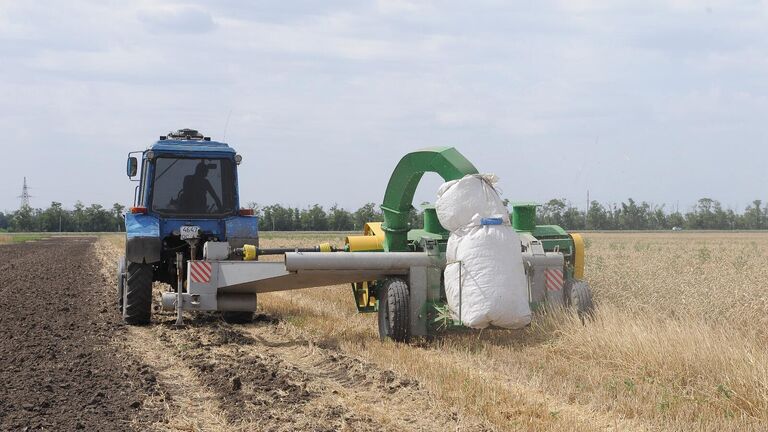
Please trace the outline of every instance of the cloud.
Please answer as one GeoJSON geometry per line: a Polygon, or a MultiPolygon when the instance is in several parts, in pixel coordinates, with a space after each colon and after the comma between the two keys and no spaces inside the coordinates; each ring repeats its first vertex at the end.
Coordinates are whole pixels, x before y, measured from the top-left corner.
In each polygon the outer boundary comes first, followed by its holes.
{"type": "Polygon", "coordinates": [[[170,33],[189,34],[206,33],[215,29],[216,25],[210,13],[200,8],[185,6],[178,6],[163,5],[154,7],[138,10],[137,17],[149,31],[157,33],[170,33]]]}
{"type": "MultiPolygon", "coordinates": [[[[241,178],[244,200],[306,204],[308,199],[351,207],[379,199],[391,169],[404,152],[428,145],[457,145],[478,167],[501,175],[510,199],[580,198],[588,186],[599,201],[621,200],[629,195],[659,203],[696,198],[699,192],[745,202],[761,194],[756,181],[767,177],[756,164],[768,156],[762,125],[768,106],[763,87],[768,67],[766,8],[748,2],[732,4],[654,1],[645,3],[580,1],[511,3],[503,0],[464,1],[313,1],[175,0],[107,3],[75,0],[64,3],[0,2],[0,122],[5,142],[21,144],[31,156],[5,169],[0,187],[0,209],[15,207],[21,176],[34,180],[37,196],[71,203],[78,199],[106,204],[130,199],[132,189],[122,176],[125,152],[145,147],[155,136],[181,126],[191,126],[220,139],[231,110],[226,137],[245,157],[241,178]],[[744,173],[715,181],[712,174],[725,166],[739,166],[744,173]],[[585,173],[568,181],[550,173],[570,173],[576,165],[585,173]],[[668,177],[682,187],[672,188],[654,180],[668,177]],[[531,179],[522,190],[514,190],[520,179],[531,179]],[[66,180],[54,174],[67,166],[66,180]],[[265,185],[262,178],[286,179],[265,185]],[[321,169],[323,176],[303,176],[321,169]],[[755,155],[745,163],[741,154],[755,155]],[[366,179],[352,185],[348,178],[366,179]],[[676,158],[652,157],[672,153],[676,158]]],[[[417,201],[433,198],[429,189],[417,201]]]]}

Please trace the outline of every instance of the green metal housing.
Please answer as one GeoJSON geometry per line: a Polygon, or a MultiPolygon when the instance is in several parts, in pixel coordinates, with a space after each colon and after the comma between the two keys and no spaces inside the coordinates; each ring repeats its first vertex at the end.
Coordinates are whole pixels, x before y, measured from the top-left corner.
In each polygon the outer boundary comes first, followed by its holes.
{"type": "MultiPolygon", "coordinates": [[[[410,153],[402,158],[393,172],[388,183],[382,206],[384,221],[382,227],[385,232],[384,251],[409,251],[409,233],[410,229],[409,216],[415,191],[424,173],[429,172],[437,173],[446,181],[459,179],[469,174],[478,174],[477,168],[453,147],[438,147],[425,149],[410,153]]],[[[431,229],[437,229],[430,222],[431,229]]]]}
{"type": "Polygon", "coordinates": [[[536,203],[513,203],[512,220],[512,224],[514,229],[521,232],[533,232],[536,227],[536,203]]]}
{"type": "Polygon", "coordinates": [[[513,203],[512,220],[512,224],[514,229],[519,232],[525,232],[530,234],[541,242],[543,247],[546,252],[559,252],[563,253],[566,263],[565,273],[567,278],[571,278],[573,274],[574,243],[572,238],[562,227],[555,225],[536,225],[536,209],[537,205],[534,203],[513,203]]]}

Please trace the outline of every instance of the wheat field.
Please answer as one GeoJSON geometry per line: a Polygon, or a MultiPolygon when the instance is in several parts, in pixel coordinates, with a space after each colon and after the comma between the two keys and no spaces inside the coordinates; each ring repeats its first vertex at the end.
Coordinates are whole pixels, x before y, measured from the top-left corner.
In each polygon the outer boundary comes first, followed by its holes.
{"type": "MultiPolygon", "coordinates": [[[[586,234],[586,278],[592,287],[598,310],[595,320],[584,325],[571,313],[539,315],[528,329],[516,331],[497,330],[448,332],[432,340],[405,345],[378,341],[375,314],[357,314],[348,285],[264,294],[259,297],[259,309],[278,318],[320,346],[330,347],[414,378],[446,406],[463,417],[477,419],[493,430],[567,431],[612,430],[678,430],[682,431],[761,430],[768,428],[768,294],[764,281],[768,278],[768,233],[592,233],[586,234]]],[[[311,246],[326,241],[342,245],[342,234],[310,234],[283,236],[274,233],[261,239],[261,247],[311,246]]]]}

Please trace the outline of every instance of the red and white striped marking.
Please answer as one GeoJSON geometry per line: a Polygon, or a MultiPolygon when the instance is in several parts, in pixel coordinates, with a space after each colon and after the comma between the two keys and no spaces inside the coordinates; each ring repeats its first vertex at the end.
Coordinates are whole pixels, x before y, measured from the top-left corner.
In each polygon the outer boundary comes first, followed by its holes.
{"type": "Polygon", "coordinates": [[[206,261],[190,261],[189,266],[190,271],[189,272],[191,278],[193,282],[202,283],[209,283],[210,281],[212,271],[211,264],[206,261]]]}
{"type": "Polygon", "coordinates": [[[558,291],[562,289],[563,285],[563,273],[562,269],[556,268],[547,268],[544,273],[545,277],[545,283],[547,290],[552,291],[558,291]]]}

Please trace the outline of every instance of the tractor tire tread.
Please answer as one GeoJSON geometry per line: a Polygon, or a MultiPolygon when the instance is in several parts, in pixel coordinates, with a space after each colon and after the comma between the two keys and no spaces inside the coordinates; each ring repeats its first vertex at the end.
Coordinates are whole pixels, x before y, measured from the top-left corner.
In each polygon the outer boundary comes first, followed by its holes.
{"type": "Polygon", "coordinates": [[[148,264],[128,262],[126,268],[125,292],[123,310],[123,317],[125,322],[130,325],[145,325],[149,323],[151,318],[152,294],[152,281],[153,273],[152,266],[148,264]]]}
{"type": "Polygon", "coordinates": [[[125,269],[125,257],[123,256],[118,260],[117,265],[117,308],[121,315],[122,314],[123,308],[124,286],[125,284],[125,279],[124,275],[125,269]]]}
{"type": "Polygon", "coordinates": [[[595,308],[590,286],[584,280],[573,280],[567,285],[566,299],[569,305],[575,307],[578,316],[582,323],[586,323],[586,320],[591,320],[594,316],[594,310],[595,308]]]}
{"type": "MultiPolygon", "coordinates": [[[[380,304],[379,308],[386,307],[386,314],[380,322],[380,326],[386,326],[380,332],[381,337],[387,337],[397,342],[407,342],[410,337],[409,312],[409,288],[407,283],[403,279],[395,278],[385,280],[381,288],[384,305],[380,304]]],[[[380,310],[380,315],[384,312],[380,310]]]]}

